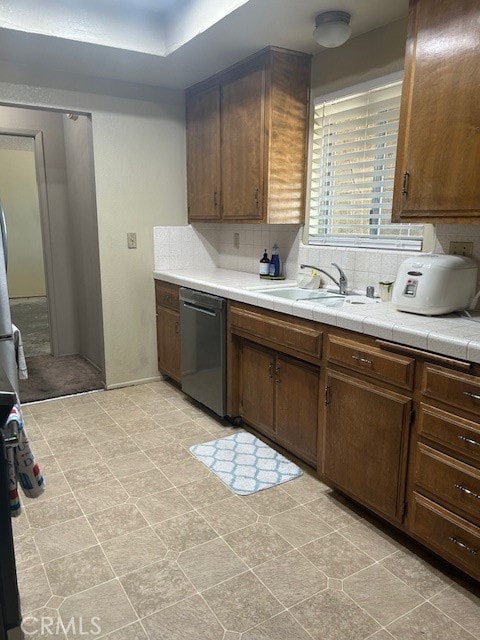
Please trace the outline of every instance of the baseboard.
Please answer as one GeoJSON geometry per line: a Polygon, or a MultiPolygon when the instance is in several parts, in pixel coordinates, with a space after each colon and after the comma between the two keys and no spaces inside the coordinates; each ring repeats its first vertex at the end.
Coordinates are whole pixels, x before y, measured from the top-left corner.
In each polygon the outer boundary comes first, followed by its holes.
{"type": "Polygon", "coordinates": [[[154,382],[162,381],[163,377],[159,375],[154,377],[128,381],[106,385],[106,390],[111,390],[126,387],[149,383],[154,382]]]}

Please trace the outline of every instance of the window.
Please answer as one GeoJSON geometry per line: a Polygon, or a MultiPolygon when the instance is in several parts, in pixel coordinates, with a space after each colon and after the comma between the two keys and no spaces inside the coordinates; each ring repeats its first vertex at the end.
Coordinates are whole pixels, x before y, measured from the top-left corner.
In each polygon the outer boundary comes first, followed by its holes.
{"type": "Polygon", "coordinates": [[[420,250],[422,246],[423,225],[390,223],[391,214],[401,91],[401,80],[389,78],[380,85],[365,87],[365,85],[353,88],[348,95],[336,96],[315,101],[313,133],[309,228],[309,242],[313,244],[410,250],[420,250]]]}

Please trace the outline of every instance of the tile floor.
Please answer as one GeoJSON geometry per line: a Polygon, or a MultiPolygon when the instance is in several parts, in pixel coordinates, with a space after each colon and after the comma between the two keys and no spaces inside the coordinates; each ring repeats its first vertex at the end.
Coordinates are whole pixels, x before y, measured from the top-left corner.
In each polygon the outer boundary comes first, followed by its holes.
{"type": "Polygon", "coordinates": [[[28,502],[20,518],[14,520],[19,581],[27,638],[52,637],[66,639],[61,627],[67,627],[67,638],[105,637],[111,640],[380,640],[480,640],[480,601],[473,591],[415,553],[390,531],[376,525],[359,509],[308,474],[283,485],[244,498],[234,495],[187,451],[189,446],[229,434],[232,430],[201,411],[170,383],[163,382],[28,405],[24,411],[28,431],[48,482],[48,492],[38,500],[28,502]],[[43,637],[39,621],[47,621],[43,637]]]}

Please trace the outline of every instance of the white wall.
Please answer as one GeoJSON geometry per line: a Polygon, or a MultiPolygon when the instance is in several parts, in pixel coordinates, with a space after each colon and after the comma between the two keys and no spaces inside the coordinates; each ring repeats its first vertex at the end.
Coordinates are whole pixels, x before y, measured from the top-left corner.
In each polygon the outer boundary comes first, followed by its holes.
{"type": "Polygon", "coordinates": [[[40,214],[34,152],[33,138],[10,136],[0,136],[0,195],[4,208],[8,231],[8,249],[9,253],[8,280],[9,294],[11,298],[38,296],[45,296],[46,292],[40,220],[40,214]]]}
{"type": "Polygon", "coordinates": [[[3,102],[60,108],[66,111],[83,111],[92,113],[92,126],[99,235],[103,325],[104,329],[106,383],[111,386],[158,377],[156,353],[154,290],[152,274],[153,263],[152,228],[160,224],[186,224],[185,136],[183,95],[167,92],[165,102],[157,104],[105,96],[4,82],[0,82],[0,94],[3,102]],[[137,232],[138,250],[127,250],[126,234],[131,231],[137,232]]]}

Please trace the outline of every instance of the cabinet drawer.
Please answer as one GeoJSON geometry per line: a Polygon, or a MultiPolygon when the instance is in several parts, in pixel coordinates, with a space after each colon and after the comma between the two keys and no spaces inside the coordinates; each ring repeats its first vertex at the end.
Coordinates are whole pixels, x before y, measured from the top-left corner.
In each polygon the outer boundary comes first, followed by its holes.
{"type": "Polygon", "coordinates": [[[274,343],[277,348],[284,346],[318,358],[321,356],[322,340],[322,332],[298,323],[291,322],[261,314],[245,309],[231,307],[230,322],[232,328],[239,329],[244,333],[263,338],[274,343]]]}
{"type": "Polygon", "coordinates": [[[426,397],[431,398],[475,414],[480,416],[480,378],[467,374],[461,373],[434,365],[425,364],[422,380],[422,394],[426,397]]]}
{"type": "Polygon", "coordinates": [[[428,546],[456,565],[461,567],[468,573],[478,579],[480,575],[480,529],[433,502],[416,493],[413,493],[410,524],[411,531],[420,539],[428,544],[428,546]]]}
{"type": "Polygon", "coordinates": [[[366,345],[335,336],[328,336],[327,358],[329,362],[341,365],[351,370],[361,372],[372,377],[398,386],[407,389],[412,389],[414,377],[414,359],[404,356],[386,353],[375,347],[366,345]]]}
{"type": "Polygon", "coordinates": [[[155,280],[156,307],[166,307],[176,311],[179,309],[179,286],[167,282],[155,280]]]}
{"type": "Polygon", "coordinates": [[[467,456],[480,466],[480,425],[471,421],[441,410],[435,407],[429,406],[422,403],[420,405],[418,425],[419,435],[451,449],[458,454],[467,456]]]}
{"type": "Polygon", "coordinates": [[[426,491],[441,502],[446,504],[456,512],[460,512],[480,524],[480,471],[474,468],[421,443],[417,447],[415,470],[415,482],[418,489],[426,491]]]}

